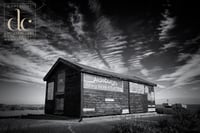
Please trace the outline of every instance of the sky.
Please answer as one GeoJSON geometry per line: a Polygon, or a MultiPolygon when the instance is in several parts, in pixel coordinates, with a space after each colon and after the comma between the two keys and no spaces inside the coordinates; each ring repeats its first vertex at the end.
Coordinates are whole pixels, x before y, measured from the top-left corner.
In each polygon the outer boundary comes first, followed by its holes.
{"type": "Polygon", "coordinates": [[[157,84],[155,89],[156,103],[160,103],[168,101],[172,103],[178,102],[194,104],[200,104],[200,45],[200,28],[199,9],[198,4],[190,0],[134,0],[130,1],[126,0],[121,1],[111,0],[66,0],[56,1],[38,0],[40,1],[29,0],[36,4],[36,8],[27,6],[23,9],[28,13],[32,15],[36,14],[35,21],[36,36],[34,39],[26,38],[22,40],[7,40],[3,37],[5,26],[3,22],[5,15],[3,12],[4,4],[9,1],[0,1],[0,91],[0,103],[15,104],[44,104],[45,94],[45,83],[43,79],[44,76],[59,57],[77,62],[86,65],[101,69],[134,76],[137,76],[157,84]]]}

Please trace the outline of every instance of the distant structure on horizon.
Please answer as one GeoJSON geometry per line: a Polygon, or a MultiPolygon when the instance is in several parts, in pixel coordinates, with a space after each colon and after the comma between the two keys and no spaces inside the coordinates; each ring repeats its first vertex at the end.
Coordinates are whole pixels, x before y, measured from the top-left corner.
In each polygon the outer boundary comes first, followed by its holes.
{"type": "Polygon", "coordinates": [[[45,114],[51,114],[67,116],[78,117],[100,116],[107,115],[125,114],[138,113],[142,113],[155,111],[155,98],[154,87],[157,85],[140,78],[133,76],[129,76],[106,71],[87,66],[70,61],[65,59],[59,58],[49,71],[44,78],[44,81],[46,81],[46,87],[45,110],[45,114]]]}

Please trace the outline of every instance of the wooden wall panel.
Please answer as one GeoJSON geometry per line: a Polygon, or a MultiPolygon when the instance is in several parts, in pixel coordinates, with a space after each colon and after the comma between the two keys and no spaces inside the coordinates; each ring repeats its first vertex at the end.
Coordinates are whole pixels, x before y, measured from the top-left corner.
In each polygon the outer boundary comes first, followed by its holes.
{"type": "Polygon", "coordinates": [[[54,114],[55,100],[55,96],[56,82],[56,75],[51,75],[53,76],[50,76],[46,83],[46,90],[45,105],[45,114],[54,114]],[[53,97],[53,99],[51,100],[49,100],[47,99],[48,95],[47,97],[48,93],[47,95],[48,91],[48,83],[51,83],[49,82],[54,82],[53,97]]]}
{"type": "MultiPolygon", "coordinates": [[[[82,96],[81,93],[81,87],[83,87],[81,76],[81,75],[80,71],[78,71],[72,68],[65,66],[61,64],[57,66],[57,67],[54,71],[51,76],[48,77],[47,82],[54,82],[54,96],[53,100],[45,100],[45,113],[50,114],[56,114],[68,116],[75,116],[77,117],[81,115],[86,116],[95,116],[108,115],[128,113],[136,113],[147,112],[148,108],[148,104],[147,94],[145,93],[143,94],[129,93],[129,85],[128,81],[123,81],[123,92],[117,91],[113,91],[99,90],[95,88],[92,89],[82,88],[82,96]],[[57,77],[59,72],[62,72],[60,71],[65,71],[65,92],[63,93],[56,93],[57,89],[57,77]],[[56,105],[55,99],[58,98],[64,98],[64,110],[62,111],[56,111],[56,105]]],[[[114,78],[110,78],[112,81],[112,79],[117,80],[114,78]]],[[[154,103],[155,105],[155,100],[154,103]]]]}
{"type": "Polygon", "coordinates": [[[124,85],[123,92],[118,92],[106,91],[91,89],[83,89],[83,116],[96,116],[105,115],[118,114],[122,114],[122,112],[124,109],[128,109],[128,89],[125,81],[124,80],[124,85]]]}
{"type": "Polygon", "coordinates": [[[147,112],[148,108],[147,94],[140,94],[130,93],[130,113],[142,113],[147,112]]]}
{"type": "Polygon", "coordinates": [[[81,76],[80,72],[78,72],[74,70],[67,70],[66,73],[66,80],[65,97],[65,112],[64,112],[66,116],[73,116],[78,117],[80,114],[80,97],[81,97],[80,93],[81,83],[81,76]]]}
{"type": "MultiPolygon", "coordinates": [[[[53,114],[69,116],[79,116],[80,114],[80,72],[77,71],[65,65],[61,64],[59,64],[52,74],[48,77],[47,82],[54,82],[54,96],[53,100],[47,100],[47,96],[46,94],[45,107],[45,113],[49,114],[53,114]],[[65,71],[65,91],[61,93],[62,92],[57,92],[57,81],[58,73],[62,72],[65,71]],[[56,110],[56,107],[63,106],[61,105],[56,106],[56,99],[61,99],[59,98],[64,98],[64,110],[56,110]]],[[[60,104],[63,104],[61,101],[60,104]]]]}

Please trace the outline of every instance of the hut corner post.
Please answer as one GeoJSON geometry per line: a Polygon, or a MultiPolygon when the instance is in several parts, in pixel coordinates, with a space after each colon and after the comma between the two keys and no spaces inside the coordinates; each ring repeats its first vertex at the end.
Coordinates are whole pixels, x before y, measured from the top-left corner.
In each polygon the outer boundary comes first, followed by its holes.
{"type": "Polygon", "coordinates": [[[81,77],[80,81],[81,79],[80,93],[80,115],[79,122],[81,122],[83,118],[83,74],[81,71],[81,74],[80,79],[81,77]]]}

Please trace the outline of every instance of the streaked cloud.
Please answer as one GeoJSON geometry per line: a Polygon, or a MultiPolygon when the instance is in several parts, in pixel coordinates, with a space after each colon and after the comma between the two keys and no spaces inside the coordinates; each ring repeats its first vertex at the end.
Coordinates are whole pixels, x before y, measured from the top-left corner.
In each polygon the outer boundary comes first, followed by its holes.
{"type": "Polygon", "coordinates": [[[142,69],[140,72],[145,76],[149,76],[149,73],[147,69],[142,69]]]}
{"type": "Polygon", "coordinates": [[[184,43],[184,45],[189,45],[196,44],[200,39],[200,35],[197,35],[197,36],[191,39],[186,40],[184,43]]]}
{"type": "Polygon", "coordinates": [[[70,21],[72,25],[72,27],[75,33],[76,33],[76,38],[77,36],[78,40],[83,40],[81,39],[88,37],[84,34],[88,34],[83,30],[84,24],[84,20],[82,19],[84,19],[82,14],[80,12],[78,7],[71,3],[70,5],[73,9],[74,7],[74,12],[70,14],[70,21]]]}
{"type": "MultiPolygon", "coordinates": [[[[199,31],[193,25],[181,20],[187,20],[187,17],[176,14],[173,9],[175,5],[171,5],[169,1],[163,1],[163,3],[167,2],[166,8],[160,5],[162,9],[157,12],[152,11],[146,8],[147,5],[137,6],[141,4],[135,3],[131,9],[128,5],[117,2],[110,8],[107,4],[108,1],[103,2],[99,0],[90,0],[85,4],[78,4],[74,1],[61,3],[53,2],[42,4],[43,6],[36,11],[37,15],[37,38],[30,40],[25,38],[21,41],[16,40],[7,42],[0,35],[0,71],[0,81],[3,82],[25,84],[36,84],[41,86],[45,85],[42,79],[47,72],[59,57],[77,62],[86,65],[101,69],[140,77],[151,81],[157,83],[159,92],[163,97],[167,95],[176,96],[174,95],[182,90],[176,88],[182,88],[189,93],[185,88],[188,87],[188,90],[196,90],[196,86],[190,86],[199,84],[199,58],[200,52],[198,52],[200,35],[198,35],[199,31]],[[54,3],[63,8],[64,9],[54,9],[54,3]],[[118,8],[117,3],[124,8],[118,8]],[[193,35],[193,30],[197,31],[193,35]],[[172,91],[176,90],[176,93],[172,91]]],[[[35,11],[27,6],[25,10],[30,13],[35,11]]],[[[157,7],[161,2],[150,5],[157,7]]],[[[0,25],[2,30],[4,25],[0,25]]],[[[3,9],[2,3],[0,6],[3,9]]],[[[3,21],[3,16],[0,17],[3,21]]]]}
{"type": "Polygon", "coordinates": [[[178,62],[187,60],[188,59],[193,56],[191,55],[193,54],[185,53],[180,53],[177,60],[178,62]]]}
{"type": "Polygon", "coordinates": [[[185,65],[178,67],[178,69],[174,72],[170,74],[166,74],[161,76],[159,80],[158,78],[158,81],[173,81],[174,84],[172,88],[175,87],[184,85],[196,80],[195,77],[199,76],[200,74],[200,51],[197,52],[197,53],[192,56],[190,60],[187,61],[185,65]]]}
{"type": "Polygon", "coordinates": [[[155,53],[156,52],[150,51],[143,54],[145,55],[142,56],[146,57],[151,55],[155,53]]]}
{"type": "MultiPolygon", "coordinates": [[[[97,68],[104,69],[121,73],[129,71],[124,65],[122,53],[124,48],[126,47],[126,43],[125,36],[121,35],[121,31],[112,25],[112,20],[106,17],[102,13],[98,18],[93,32],[96,33],[96,36],[92,38],[84,28],[85,23],[84,20],[84,15],[80,12],[79,7],[69,2],[69,6],[74,10],[69,16],[69,20],[71,23],[71,28],[70,25],[66,26],[62,20],[57,20],[56,22],[43,16],[37,15],[37,30],[39,31],[40,37],[34,40],[30,40],[25,38],[21,41],[13,41],[11,49],[7,48],[1,49],[0,59],[4,62],[0,62],[3,65],[7,65],[12,66],[17,68],[18,73],[12,71],[8,74],[3,75],[6,80],[9,80],[25,82],[30,82],[43,83],[42,80],[43,77],[47,72],[56,60],[56,59],[60,57],[72,60],[86,65],[90,65],[97,68]],[[12,47],[16,47],[19,51],[12,50],[12,47]],[[69,31],[70,27],[73,31],[69,31]]],[[[99,7],[99,13],[100,11],[100,3],[94,3],[91,6],[99,7]]],[[[30,9],[28,6],[25,8],[28,12],[32,13],[34,9],[30,9]]]]}
{"type": "Polygon", "coordinates": [[[164,44],[162,48],[161,46],[161,50],[167,50],[167,49],[176,47],[176,43],[174,42],[171,42],[164,44]]]}
{"type": "Polygon", "coordinates": [[[166,9],[164,13],[165,14],[162,14],[164,19],[162,21],[161,19],[160,26],[158,29],[160,31],[159,36],[159,40],[163,41],[167,39],[169,39],[169,32],[176,26],[175,21],[176,23],[176,17],[171,17],[169,11],[169,9],[166,9]]]}

